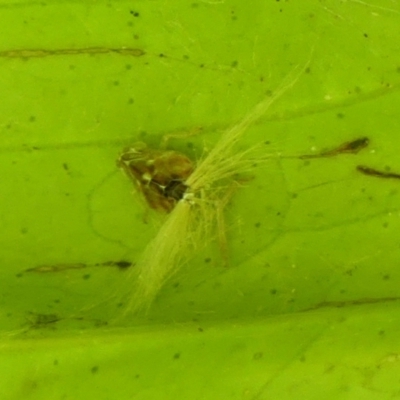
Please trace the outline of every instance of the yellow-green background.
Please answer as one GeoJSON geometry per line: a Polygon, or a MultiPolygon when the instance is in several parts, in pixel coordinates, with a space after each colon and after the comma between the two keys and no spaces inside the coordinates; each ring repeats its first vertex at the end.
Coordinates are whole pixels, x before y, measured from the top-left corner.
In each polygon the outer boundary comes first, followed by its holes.
{"type": "Polygon", "coordinates": [[[399,234],[400,180],[384,180],[362,175],[354,169],[360,164],[399,172],[400,3],[387,0],[226,1],[116,1],[0,2],[0,158],[1,189],[0,288],[0,399],[323,399],[386,399],[400,397],[399,234]],[[121,149],[140,138],[156,145],[164,134],[203,128],[203,136],[170,143],[198,158],[217,141],[222,131],[239,120],[276,87],[297,66],[309,65],[293,88],[275,103],[262,120],[244,134],[242,147],[266,141],[265,152],[273,154],[272,160],[256,169],[250,181],[235,196],[227,212],[230,266],[222,268],[216,244],[206,247],[168,283],[147,315],[123,315],[119,306],[130,272],[95,264],[121,260],[135,261],[158,228],[157,218],[149,217],[144,224],[144,207],[114,163],[121,149]],[[275,155],[294,155],[321,151],[362,136],[370,137],[370,146],[358,154],[316,160],[280,159],[275,155]],[[41,273],[25,271],[40,266],[71,266],[58,272],[41,273]]]}

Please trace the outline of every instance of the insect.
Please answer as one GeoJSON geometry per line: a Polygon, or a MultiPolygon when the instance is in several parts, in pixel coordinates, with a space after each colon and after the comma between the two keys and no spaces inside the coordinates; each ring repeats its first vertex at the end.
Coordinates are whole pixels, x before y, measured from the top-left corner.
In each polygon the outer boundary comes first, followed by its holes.
{"type": "Polygon", "coordinates": [[[116,165],[122,167],[137,187],[138,191],[142,193],[149,206],[158,211],[162,211],[168,213],[172,211],[178,201],[182,199],[188,187],[185,182],[194,171],[194,163],[185,155],[176,151],[171,150],[167,151],[148,149],[144,143],[140,142],[124,150],[116,165]]]}
{"type": "Polygon", "coordinates": [[[297,67],[284,81],[274,94],[267,97],[259,103],[240,121],[224,132],[214,148],[204,157],[195,163],[184,154],[174,151],[153,150],[141,143],[126,149],[121,154],[117,163],[134,183],[150,208],[167,214],[166,220],[153,240],[149,243],[135,267],[136,281],[131,290],[133,294],[128,301],[126,312],[134,312],[148,308],[166,281],[188,261],[192,254],[196,252],[208,241],[218,239],[222,247],[226,247],[223,212],[234,192],[238,176],[253,169],[256,162],[265,161],[271,158],[271,154],[260,157],[255,156],[258,146],[242,149],[237,144],[246,130],[264,115],[273,102],[296,83],[304,69],[297,67]]]}

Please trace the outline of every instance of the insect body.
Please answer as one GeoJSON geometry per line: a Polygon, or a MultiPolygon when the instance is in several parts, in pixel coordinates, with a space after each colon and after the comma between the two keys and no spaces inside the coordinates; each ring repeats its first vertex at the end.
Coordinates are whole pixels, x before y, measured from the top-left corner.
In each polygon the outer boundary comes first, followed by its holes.
{"type": "Polygon", "coordinates": [[[150,149],[143,143],[140,142],[133,146],[124,150],[118,161],[118,165],[124,169],[126,173],[134,182],[139,192],[141,192],[150,207],[158,211],[170,213],[178,201],[182,199],[187,189],[185,182],[194,170],[194,164],[188,157],[176,151],[166,151],[150,149]]]}

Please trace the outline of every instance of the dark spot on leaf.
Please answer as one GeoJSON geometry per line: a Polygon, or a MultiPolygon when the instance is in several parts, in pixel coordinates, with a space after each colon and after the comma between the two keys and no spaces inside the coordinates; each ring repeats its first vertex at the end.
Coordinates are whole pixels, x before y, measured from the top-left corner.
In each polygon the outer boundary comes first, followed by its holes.
{"type": "Polygon", "coordinates": [[[113,266],[114,265],[121,269],[126,269],[132,266],[133,264],[131,262],[123,260],[119,261],[117,261],[113,262],[113,266]]]}

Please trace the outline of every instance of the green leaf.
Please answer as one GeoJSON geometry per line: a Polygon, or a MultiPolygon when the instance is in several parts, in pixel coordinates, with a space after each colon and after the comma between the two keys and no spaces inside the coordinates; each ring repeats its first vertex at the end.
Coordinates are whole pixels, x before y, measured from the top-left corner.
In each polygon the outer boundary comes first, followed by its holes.
{"type": "Polygon", "coordinates": [[[0,49],[2,194],[1,299],[2,371],[1,398],[195,399],[340,398],[386,399],[398,395],[399,356],[398,352],[399,246],[399,179],[384,177],[386,172],[400,173],[398,151],[400,59],[398,32],[400,9],[398,1],[282,1],[249,3],[233,0],[190,3],[184,2],[5,2],[0,6],[2,43],[0,49]],[[202,128],[201,136],[171,141],[171,146],[199,160],[217,142],[222,132],[242,119],[256,104],[272,93],[297,66],[306,68],[294,87],[270,108],[264,117],[246,132],[239,146],[245,148],[262,142],[270,161],[258,165],[226,209],[230,266],[222,268],[218,245],[213,238],[166,285],[147,314],[125,314],[120,299],[131,292],[136,261],[163,221],[147,211],[129,180],[115,166],[122,148],[140,139],[156,147],[164,135],[202,128]],[[360,137],[369,137],[369,147],[358,153],[304,160],[292,156],[323,152],[360,137]],[[361,164],[384,173],[380,176],[364,175],[356,169],[361,164]]]}

